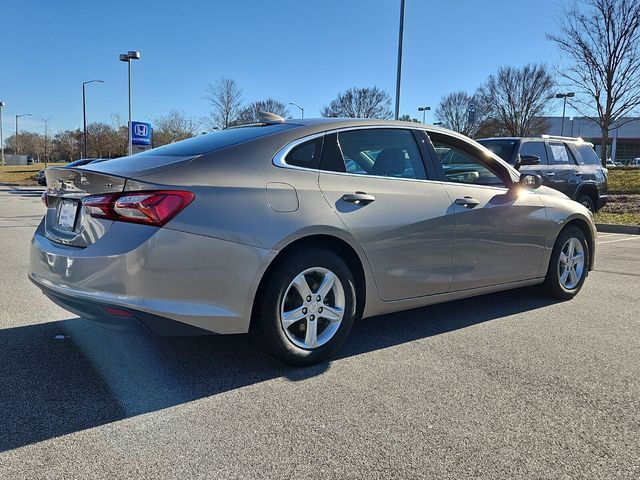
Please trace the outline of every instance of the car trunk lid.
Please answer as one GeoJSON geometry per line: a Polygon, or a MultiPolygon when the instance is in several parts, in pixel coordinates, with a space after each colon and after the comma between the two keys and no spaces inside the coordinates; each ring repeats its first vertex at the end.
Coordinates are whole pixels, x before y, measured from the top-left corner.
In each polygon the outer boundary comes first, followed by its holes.
{"type": "Polygon", "coordinates": [[[88,195],[122,192],[125,188],[126,178],[119,176],[96,172],[79,167],[75,168],[56,167],[47,169],[45,173],[47,181],[47,211],[45,217],[45,235],[54,242],[77,247],[87,247],[99,239],[109,228],[114,221],[98,218],[94,218],[86,214],[81,204],[82,198],[88,195]]]}

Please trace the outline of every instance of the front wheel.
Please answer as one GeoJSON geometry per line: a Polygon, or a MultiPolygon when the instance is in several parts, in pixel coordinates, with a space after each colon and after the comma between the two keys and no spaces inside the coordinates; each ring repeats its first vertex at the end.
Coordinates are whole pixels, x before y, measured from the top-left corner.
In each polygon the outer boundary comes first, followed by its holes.
{"type": "Polygon", "coordinates": [[[590,212],[595,213],[595,207],[596,209],[594,202],[591,197],[584,195],[579,197],[576,201],[586,207],[590,212]]]}
{"type": "Polygon", "coordinates": [[[590,258],[590,254],[585,235],[579,228],[571,226],[564,229],[557,238],[552,254],[544,285],[546,292],[552,297],[564,300],[573,298],[581,289],[587,275],[590,258]]]}
{"type": "Polygon", "coordinates": [[[353,276],[346,264],[340,257],[329,251],[317,248],[312,248],[293,253],[282,260],[266,281],[256,305],[254,318],[258,342],[263,342],[271,354],[286,363],[298,366],[311,365],[322,361],[338,350],[350,332],[355,317],[355,289],[353,276]]]}

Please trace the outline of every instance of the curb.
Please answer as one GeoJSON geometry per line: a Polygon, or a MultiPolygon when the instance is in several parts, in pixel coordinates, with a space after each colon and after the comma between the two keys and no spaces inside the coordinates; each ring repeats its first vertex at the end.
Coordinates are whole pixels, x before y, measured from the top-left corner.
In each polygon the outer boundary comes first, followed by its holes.
{"type": "Polygon", "coordinates": [[[596,226],[598,232],[608,233],[631,234],[640,234],[640,226],[627,225],[607,224],[601,224],[597,223],[596,226]]]}

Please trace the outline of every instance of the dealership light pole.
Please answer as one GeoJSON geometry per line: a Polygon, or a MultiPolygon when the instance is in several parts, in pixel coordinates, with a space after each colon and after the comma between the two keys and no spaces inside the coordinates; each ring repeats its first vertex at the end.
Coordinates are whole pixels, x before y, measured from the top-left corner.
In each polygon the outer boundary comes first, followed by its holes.
{"type": "Polygon", "coordinates": [[[16,113],[15,117],[15,121],[16,147],[15,146],[16,153],[19,157],[19,148],[18,119],[22,117],[29,116],[33,116],[30,114],[23,114],[17,115],[16,113]]]}
{"type": "Polygon", "coordinates": [[[83,158],[87,158],[87,132],[86,109],[86,98],[85,85],[92,83],[104,83],[103,80],[92,80],[90,81],[86,81],[82,83],[82,91],[83,113],[83,143],[84,149],[83,154],[83,158]]]}
{"type": "Polygon", "coordinates": [[[423,117],[422,122],[424,125],[426,122],[426,112],[431,110],[431,107],[429,106],[423,106],[425,107],[420,107],[419,106],[418,111],[423,113],[423,117]]]}
{"type": "Polygon", "coordinates": [[[564,125],[566,106],[567,98],[570,98],[575,96],[575,92],[569,92],[567,93],[559,93],[555,95],[555,98],[562,98],[563,100],[563,109],[561,127],[561,136],[563,136],[564,130],[564,125]]]}
{"type": "Polygon", "coordinates": [[[0,156],[1,160],[0,165],[5,166],[4,149],[3,127],[2,121],[3,121],[2,113],[2,109],[5,105],[4,101],[0,101],[0,156]]]}
{"type": "Polygon", "coordinates": [[[131,130],[132,114],[132,110],[131,91],[132,93],[131,84],[131,60],[136,60],[141,59],[140,52],[136,51],[128,51],[127,53],[119,55],[119,61],[127,62],[128,66],[128,156],[132,155],[132,134],[131,130]]]}
{"type": "Polygon", "coordinates": [[[393,119],[398,120],[399,116],[400,100],[401,72],[402,60],[403,38],[405,4],[405,0],[401,0],[400,5],[400,12],[399,35],[398,48],[397,71],[396,90],[395,111],[395,115],[393,119]]]}
{"type": "Polygon", "coordinates": [[[301,106],[293,102],[289,102],[289,105],[292,105],[300,109],[301,111],[301,117],[303,120],[304,116],[304,108],[301,106]]]}

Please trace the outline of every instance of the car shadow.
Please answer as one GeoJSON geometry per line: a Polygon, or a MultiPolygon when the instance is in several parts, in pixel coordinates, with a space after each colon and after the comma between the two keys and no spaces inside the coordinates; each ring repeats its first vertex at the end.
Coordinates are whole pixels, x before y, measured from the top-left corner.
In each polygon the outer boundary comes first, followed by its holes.
{"type": "MultiPolygon", "coordinates": [[[[298,381],[323,374],[331,365],[332,361],[306,368],[292,368],[271,359],[254,346],[247,335],[166,338],[139,334],[127,334],[104,329],[86,320],[71,319],[0,330],[0,452],[228,391],[276,378],[298,381]]],[[[527,288],[361,320],[356,325],[336,361],[459,329],[549,305],[553,302],[540,296],[536,289],[527,288]]]]}

